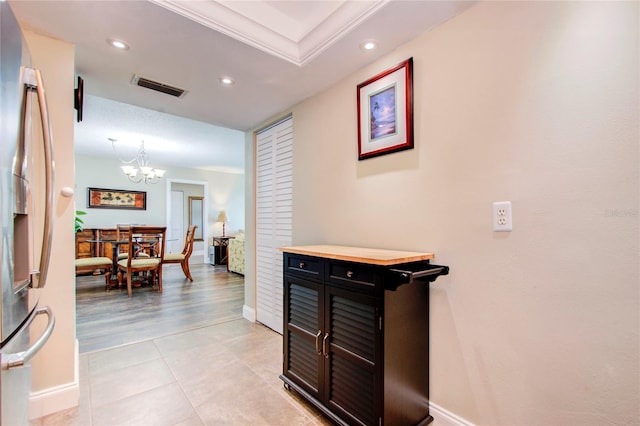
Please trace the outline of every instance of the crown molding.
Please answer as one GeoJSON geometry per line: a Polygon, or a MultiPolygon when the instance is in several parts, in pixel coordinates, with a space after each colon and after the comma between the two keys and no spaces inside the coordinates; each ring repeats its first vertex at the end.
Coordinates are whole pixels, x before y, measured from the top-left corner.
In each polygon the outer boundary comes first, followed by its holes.
{"type": "Polygon", "coordinates": [[[325,16],[312,22],[298,20],[276,11],[265,2],[259,2],[259,13],[249,13],[231,2],[168,0],[149,0],[162,7],[269,54],[302,67],[343,37],[368,18],[387,4],[391,0],[353,1],[343,1],[336,7],[324,10],[325,16]]]}

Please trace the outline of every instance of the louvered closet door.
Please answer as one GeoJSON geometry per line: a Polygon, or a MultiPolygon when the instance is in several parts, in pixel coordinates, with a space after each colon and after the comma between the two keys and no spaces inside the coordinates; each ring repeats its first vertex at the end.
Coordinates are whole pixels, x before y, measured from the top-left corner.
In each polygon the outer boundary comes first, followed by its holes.
{"type": "Polygon", "coordinates": [[[342,413],[342,417],[355,419],[357,423],[368,425],[378,424],[377,419],[381,415],[375,411],[380,407],[379,401],[375,401],[375,395],[381,395],[375,390],[380,388],[382,384],[375,381],[375,370],[381,354],[377,352],[382,334],[378,325],[378,303],[375,298],[351,291],[347,291],[331,286],[325,286],[325,328],[329,333],[329,343],[330,356],[325,363],[325,401],[333,411],[342,413]]]}
{"type": "Polygon", "coordinates": [[[256,134],[257,135],[256,152],[256,315],[258,321],[280,333],[283,333],[283,293],[282,254],[277,248],[292,245],[292,170],[293,136],[292,118],[290,117],[256,134]]]}
{"type": "Polygon", "coordinates": [[[285,314],[286,327],[285,331],[286,349],[284,356],[284,363],[286,376],[294,380],[314,397],[319,399],[324,358],[321,353],[321,330],[322,326],[321,321],[322,298],[323,284],[287,276],[285,283],[285,296],[288,303],[285,304],[288,308],[285,314]]]}

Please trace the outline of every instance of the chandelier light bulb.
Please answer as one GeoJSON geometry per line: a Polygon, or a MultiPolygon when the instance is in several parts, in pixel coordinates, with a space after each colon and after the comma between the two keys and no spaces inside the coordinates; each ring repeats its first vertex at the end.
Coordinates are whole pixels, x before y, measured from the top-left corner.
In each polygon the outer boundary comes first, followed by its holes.
{"type": "Polygon", "coordinates": [[[133,176],[137,173],[137,169],[135,167],[131,166],[121,166],[122,171],[127,175],[133,176]]]}
{"type": "Polygon", "coordinates": [[[117,154],[115,146],[116,139],[108,138],[111,143],[115,155],[124,165],[120,166],[123,172],[131,182],[136,183],[154,184],[158,183],[165,173],[165,170],[159,169],[155,169],[148,165],[149,161],[149,157],[145,149],[144,140],[141,141],[140,147],[136,156],[129,160],[122,160],[117,154]],[[138,175],[138,170],[140,170],[142,174],[138,175]],[[130,164],[135,163],[138,167],[130,164]]]}

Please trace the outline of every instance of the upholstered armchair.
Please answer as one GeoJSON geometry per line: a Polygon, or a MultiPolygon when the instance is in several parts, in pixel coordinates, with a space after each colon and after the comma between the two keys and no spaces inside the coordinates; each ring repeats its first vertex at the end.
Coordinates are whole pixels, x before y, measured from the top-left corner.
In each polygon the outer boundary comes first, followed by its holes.
{"type": "Polygon", "coordinates": [[[229,271],[244,275],[245,267],[245,236],[243,232],[239,231],[234,238],[229,240],[227,249],[228,251],[228,267],[229,271]]]}

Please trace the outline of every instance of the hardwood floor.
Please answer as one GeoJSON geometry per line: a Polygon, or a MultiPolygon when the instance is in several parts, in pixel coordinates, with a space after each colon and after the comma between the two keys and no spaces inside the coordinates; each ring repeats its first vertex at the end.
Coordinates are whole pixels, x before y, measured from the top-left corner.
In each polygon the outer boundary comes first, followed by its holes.
{"type": "Polygon", "coordinates": [[[208,264],[195,264],[190,266],[194,281],[190,282],[185,277],[179,265],[165,265],[163,271],[163,294],[158,293],[156,288],[145,286],[134,289],[132,298],[127,297],[126,287],[105,291],[104,276],[76,276],[76,329],[81,354],[169,335],[242,318],[242,308],[244,300],[244,276],[227,272],[224,266],[212,266],[208,264]]]}

